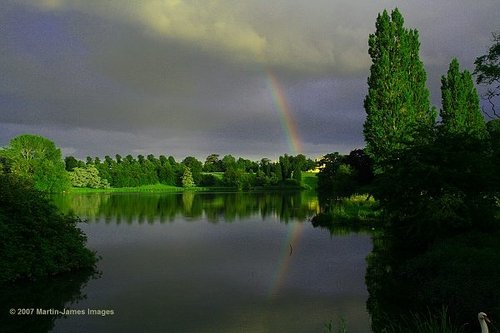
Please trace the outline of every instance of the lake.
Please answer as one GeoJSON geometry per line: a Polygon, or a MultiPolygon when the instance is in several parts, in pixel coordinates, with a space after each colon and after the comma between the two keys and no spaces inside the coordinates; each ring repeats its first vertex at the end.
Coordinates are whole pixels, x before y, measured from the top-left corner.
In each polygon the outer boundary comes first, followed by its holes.
{"type": "Polygon", "coordinates": [[[201,193],[187,192],[179,194],[74,194],[57,196],[53,199],[61,210],[74,213],[89,221],[79,225],[88,237],[88,246],[102,257],[98,264],[100,276],[88,279],[77,285],[78,295],[59,299],[59,305],[76,313],[65,316],[53,316],[51,332],[223,332],[324,332],[324,324],[331,320],[336,323],[345,318],[350,333],[370,332],[369,316],[366,309],[367,292],[365,284],[366,257],[373,247],[368,234],[345,233],[337,236],[324,229],[314,228],[309,220],[318,210],[318,201],[312,193],[201,193]]]}

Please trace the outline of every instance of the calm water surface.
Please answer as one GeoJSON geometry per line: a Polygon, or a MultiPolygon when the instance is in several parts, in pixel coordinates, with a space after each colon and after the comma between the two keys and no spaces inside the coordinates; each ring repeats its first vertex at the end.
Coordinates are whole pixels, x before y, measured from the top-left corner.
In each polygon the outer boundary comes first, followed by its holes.
{"type": "Polygon", "coordinates": [[[63,211],[71,211],[80,216],[89,218],[89,223],[79,225],[88,237],[88,246],[102,256],[98,266],[103,275],[86,283],[80,291],[85,298],[64,306],[71,309],[93,309],[114,310],[114,315],[103,316],[73,315],[55,319],[52,332],[254,332],[324,332],[324,322],[346,319],[350,333],[369,332],[369,319],[366,309],[367,293],[364,280],[366,266],[365,259],[372,247],[369,235],[353,234],[332,237],[329,231],[314,228],[308,219],[317,212],[317,200],[312,194],[185,194],[112,194],[68,195],[55,198],[57,204],[63,211]]]}

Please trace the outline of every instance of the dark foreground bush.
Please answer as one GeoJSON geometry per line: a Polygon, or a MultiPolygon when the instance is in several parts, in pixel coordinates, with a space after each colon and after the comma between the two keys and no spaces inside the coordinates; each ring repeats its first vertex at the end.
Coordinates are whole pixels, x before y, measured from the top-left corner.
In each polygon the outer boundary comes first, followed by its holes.
{"type": "Polygon", "coordinates": [[[401,262],[400,253],[391,252],[382,236],[374,240],[375,251],[369,256],[366,283],[371,295],[367,304],[372,317],[372,327],[374,332],[386,332],[385,328],[397,322],[400,327],[389,332],[419,332],[415,329],[403,330],[402,327],[415,328],[411,320],[401,320],[402,318],[411,319],[408,314],[417,314],[421,316],[426,314],[439,315],[431,321],[438,322],[446,318],[453,327],[460,328],[465,332],[480,332],[476,314],[483,310],[491,318],[500,318],[500,268],[498,264],[500,260],[500,230],[487,233],[473,230],[467,234],[455,236],[437,243],[422,254],[401,262]],[[447,315],[441,315],[442,309],[446,309],[447,315]]]}
{"type": "Polygon", "coordinates": [[[43,193],[34,189],[26,182],[15,178],[9,175],[0,175],[0,283],[22,279],[35,279],[56,274],[94,266],[96,261],[96,254],[85,247],[86,238],[82,231],[75,226],[80,219],[59,213],[56,207],[50,203],[43,193]]]}
{"type": "Polygon", "coordinates": [[[437,244],[424,254],[408,261],[402,270],[408,279],[408,289],[415,295],[407,295],[417,304],[434,308],[445,306],[448,310],[451,318],[459,324],[470,323],[476,323],[478,312],[483,311],[493,318],[498,318],[500,314],[500,268],[499,264],[500,258],[499,232],[486,233],[476,232],[471,232],[466,235],[460,235],[437,244]]]}

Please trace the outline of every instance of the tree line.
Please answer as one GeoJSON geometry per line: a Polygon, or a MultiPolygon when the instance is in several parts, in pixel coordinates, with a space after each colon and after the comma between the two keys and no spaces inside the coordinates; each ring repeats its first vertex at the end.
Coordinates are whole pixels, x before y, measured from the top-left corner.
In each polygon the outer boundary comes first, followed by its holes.
{"type": "Polygon", "coordinates": [[[242,158],[237,159],[231,155],[226,155],[220,159],[218,154],[210,154],[203,163],[191,155],[178,162],[172,156],[166,157],[162,154],[158,157],[151,154],[146,156],[139,155],[135,158],[131,154],[124,157],[117,154],[114,159],[106,155],[104,159],[87,157],[85,162],[70,156],[65,157],[65,168],[70,174],[73,186],[80,187],[133,187],[158,183],[168,185],[184,187],[199,186],[205,187],[218,186],[235,187],[239,189],[248,189],[258,186],[276,185],[288,182],[300,185],[301,179],[301,172],[314,168],[315,162],[301,154],[294,156],[284,155],[279,157],[279,161],[275,162],[265,158],[257,162],[242,158]],[[93,175],[89,177],[89,173],[93,175]]]}
{"type": "Polygon", "coordinates": [[[62,192],[70,187],[105,188],[135,187],[144,185],[161,184],[182,187],[200,186],[205,187],[228,187],[240,189],[249,189],[257,187],[282,186],[301,186],[302,172],[316,168],[316,163],[302,154],[294,156],[283,154],[276,162],[264,157],[259,161],[254,161],[240,157],[237,159],[230,154],[220,158],[218,154],[209,154],[204,163],[191,155],[178,162],[171,156],[138,155],[136,158],[131,155],[122,156],[117,153],[114,158],[106,156],[102,160],[98,157],[87,157],[84,161],[71,156],[61,157],[61,152],[51,140],[38,135],[25,134],[13,138],[8,145],[0,149],[0,169],[2,173],[10,173],[31,181],[36,189],[47,192],[62,192]]]}

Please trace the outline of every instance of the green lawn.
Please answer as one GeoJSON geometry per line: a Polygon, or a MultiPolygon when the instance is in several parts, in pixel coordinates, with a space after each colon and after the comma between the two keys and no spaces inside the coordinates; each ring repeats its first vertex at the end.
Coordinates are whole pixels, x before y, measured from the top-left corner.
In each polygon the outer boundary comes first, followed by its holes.
{"type": "Polygon", "coordinates": [[[303,172],[302,175],[302,182],[305,186],[310,187],[307,189],[316,190],[317,186],[317,173],[312,172],[308,171],[309,172],[303,172]]]}
{"type": "Polygon", "coordinates": [[[222,180],[224,175],[224,172],[202,172],[202,174],[212,175],[219,180],[222,180]]]}

